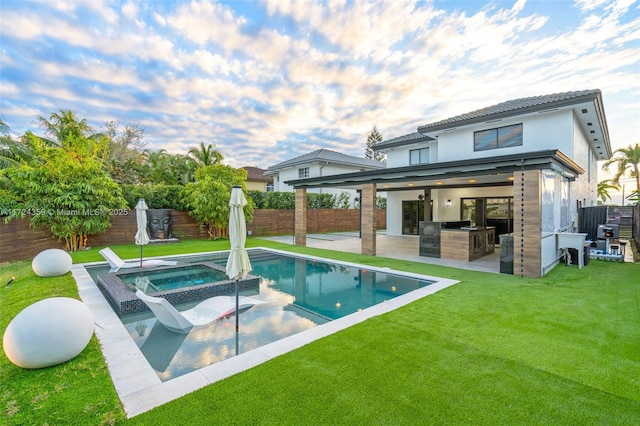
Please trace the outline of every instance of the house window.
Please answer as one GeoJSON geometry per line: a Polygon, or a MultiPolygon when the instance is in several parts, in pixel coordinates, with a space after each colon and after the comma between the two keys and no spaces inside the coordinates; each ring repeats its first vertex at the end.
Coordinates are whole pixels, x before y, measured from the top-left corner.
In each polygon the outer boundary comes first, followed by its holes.
{"type": "Polygon", "coordinates": [[[272,182],[268,182],[266,185],[266,192],[273,192],[274,190],[274,183],[272,182]]]}
{"type": "Polygon", "coordinates": [[[410,165],[421,164],[425,164],[429,163],[429,147],[425,148],[415,149],[409,151],[410,155],[410,165]]]}
{"type": "Polygon", "coordinates": [[[510,147],[518,146],[522,146],[523,142],[523,124],[517,124],[515,125],[508,126],[474,132],[474,151],[479,151],[510,147]]]}
{"type": "Polygon", "coordinates": [[[299,174],[299,178],[308,178],[309,176],[309,168],[307,167],[303,168],[298,169],[299,174]]]}

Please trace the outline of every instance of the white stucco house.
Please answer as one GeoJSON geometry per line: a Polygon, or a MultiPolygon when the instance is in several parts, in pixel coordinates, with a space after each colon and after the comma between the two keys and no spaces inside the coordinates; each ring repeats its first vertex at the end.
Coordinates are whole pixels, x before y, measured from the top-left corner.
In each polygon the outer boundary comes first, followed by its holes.
{"type": "MultiPolygon", "coordinates": [[[[305,191],[320,188],[348,188],[362,192],[362,253],[375,255],[375,224],[367,219],[372,209],[365,204],[374,198],[377,191],[387,192],[387,235],[418,235],[420,222],[464,222],[462,227],[495,229],[495,237],[486,237],[486,244],[498,242],[498,235],[509,234],[514,237],[513,274],[524,276],[542,276],[559,262],[558,233],[574,230],[578,208],[597,204],[597,161],[609,159],[612,154],[601,90],[585,90],[516,99],[420,126],[414,132],[378,143],[375,149],[386,153],[388,166],[384,169],[303,178],[299,176],[285,178],[285,183],[304,196],[305,191]]],[[[304,243],[304,227],[301,222],[296,230],[296,238],[304,243]]],[[[440,245],[449,250],[443,233],[440,245]]]]}
{"type": "MultiPolygon", "coordinates": [[[[319,149],[312,152],[290,159],[269,167],[264,174],[273,177],[273,185],[274,191],[283,192],[293,192],[295,188],[286,182],[295,179],[318,178],[339,174],[368,171],[374,171],[386,168],[385,163],[379,161],[347,155],[328,149],[319,149]]],[[[350,201],[353,206],[358,195],[357,190],[346,188],[327,188],[321,187],[308,190],[314,193],[326,193],[338,196],[343,192],[349,193],[350,201]]]]}

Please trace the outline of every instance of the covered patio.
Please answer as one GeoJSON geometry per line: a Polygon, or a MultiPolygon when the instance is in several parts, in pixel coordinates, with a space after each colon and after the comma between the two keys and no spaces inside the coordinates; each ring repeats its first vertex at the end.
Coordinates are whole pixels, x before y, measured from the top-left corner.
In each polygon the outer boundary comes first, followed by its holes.
{"type": "MultiPolygon", "coordinates": [[[[295,245],[310,246],[307,234],[307,189],[314,188],[333,187],[357,189],[360,193],[361,213],[361,239],[351,242],[357,246],[352,249],[362,254],[394,257],[406,255],[417,261],[442,265],[446,262],[455,262],[458,268],[499,272],[499,251],[480,259],[469,262],[419,256],[418,238],[392,235],[385,236],[384,243],[377,234],[374,216],[378,191],[393,195],[413,191],[419,193],[418,197],[423,203],[425,221],[461,220],[457,213],[447,210],[457,216],[444,218],[435,212],[443,212],[447,191],[463,188],[477,191],[488,188],[500,188],[513,199],[513,220],[512,233],[514,237],[513,268],[514,275],[524,277],[540,277],[559,260],[550,250],[543,250],[543,246],[555,248],[555,234],[551,233],[542,234],[543,186],[543,174],[547,169],[570,181],[586,171],[559,150],[545,150],[533,152],[489,158],[426,164],[287,181],[296,191],[295,223],[295,245]]],[[[339,250],[346,250],[347,242],[341,242],[339,250]]],[[[395,204],[387,202],[387,213],[395,204]]],[[[335,242],[326,248],[337,249],[335,242]]],[[[387,230],[393,225],[387,220],[387,230]]]]}

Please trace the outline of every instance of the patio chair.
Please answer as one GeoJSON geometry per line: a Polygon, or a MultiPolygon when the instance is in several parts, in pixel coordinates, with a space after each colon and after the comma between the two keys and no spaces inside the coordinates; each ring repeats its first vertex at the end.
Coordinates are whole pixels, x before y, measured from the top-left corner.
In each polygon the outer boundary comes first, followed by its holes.
{"type": "MultiPolygon", "coordinates": [[[[116,254],[108,247],[98,251],[107,261],[111,267],[110,272],[115,272],[122,268],[133,268],[140,267],[140,262],[125,262],[116,254]]],[[[171,261],[156,259],[150,259],[142,261],[142,267],[168,266],[177,264],[177,261],[171,261]]]]}
{"type": "MultiPolygon", "coordinates": [[[[217,296],[204,300],[194,307],[182,312],[178,311],[170,302],[163,298],[150,296],[137,289],[136,296],[146,304],[153,313],[159,322],[168,329],[174,332],[185,334],[189,332],[191,328],[207,325],[221,318],[229,316],[235,312],[236,305],[234,297],[226,296],[217,296]]],[[[239,297],[239,311],[241,312],[254,306],[265,302],[248,297],[239,297]]]]}

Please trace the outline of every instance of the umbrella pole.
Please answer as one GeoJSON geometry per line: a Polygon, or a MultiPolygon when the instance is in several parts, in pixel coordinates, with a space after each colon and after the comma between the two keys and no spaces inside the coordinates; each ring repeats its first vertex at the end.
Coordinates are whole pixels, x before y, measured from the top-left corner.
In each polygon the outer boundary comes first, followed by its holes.
{"type": "Polygon", "coordinates": [[[140,268],[142,268],[142,245],[140,245],[140,268]]]}
{"type": "Polygon", "coordinates": [[[239,305],[239,281],[240,280],[236,279],[236,292],[235,296],[236,310],[235,309],[236,316],[235,314],[236,320],[236,328],[235,330],[237,334],[239,331],[239,311],[238,313],[239,305]]]}

